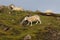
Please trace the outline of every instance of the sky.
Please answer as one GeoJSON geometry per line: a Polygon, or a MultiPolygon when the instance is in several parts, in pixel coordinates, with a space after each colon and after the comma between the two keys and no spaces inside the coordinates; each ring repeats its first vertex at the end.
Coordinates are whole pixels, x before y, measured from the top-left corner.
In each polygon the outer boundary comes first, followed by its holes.
{"type": "Polygon", "coordinates": [[[26,10],[30,10],[34,11],[38,10],[42,12],[45,12],[47,10],[52,10],[53,12],[60,13],[60,0],[0,0],[0,5],[6,5],[7,6],[11,4],[14,4],[15,6],[24,8],[26,10]]]}

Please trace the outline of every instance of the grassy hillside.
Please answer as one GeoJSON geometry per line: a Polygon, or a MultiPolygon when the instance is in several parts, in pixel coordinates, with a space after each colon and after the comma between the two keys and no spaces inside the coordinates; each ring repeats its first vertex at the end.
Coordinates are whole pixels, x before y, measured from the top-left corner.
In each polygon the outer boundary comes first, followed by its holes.
{"type": "MultiPolygon", "coordinates": [[[[52,40],[56,40],[60,39],[60,34],[58,34],[59,33],[60,33],[60,23],[60,17],[57,16],[56,17],[54,16],[49,16],[41,15],[41,13],[39,12],[34,12],[30,11],[32,12],[28,11],[22,11],[24,12],[18,11],[12,11],[7,9],[3,12],[0,12],[0,40],[23,40],[24,37],[28,34],[30,34],[32,38],[31,40],[52,40]],[[26,25],[22,25],[20,24],[22,20],[27,14],[34,15],[36,14],[40,16],[42,23],[42,24],[37,23],[39,24],[37,24],[33,23],[33,26],[28,25],[24,24],[26,25]],[[49,36],[52,35],[55,33],[55,34],[59,35],[57,36],[49,36]],[[55,37],[58,37],[58,39],[54,39],[54,38],[55,37]],[[52,37],[52,38],[52,39],[50,38],[52,37]],[[10,13],[9,14],[9,12],[10,12],[10,13]],[[51,34],[51,32],[52,32],[52,33],[51,34]],[[48,39],[48,37],[49,37],[49,38],[48,39]]],[[[60,14],[56,14],[59,15],[60,16],[60,14]]]]}

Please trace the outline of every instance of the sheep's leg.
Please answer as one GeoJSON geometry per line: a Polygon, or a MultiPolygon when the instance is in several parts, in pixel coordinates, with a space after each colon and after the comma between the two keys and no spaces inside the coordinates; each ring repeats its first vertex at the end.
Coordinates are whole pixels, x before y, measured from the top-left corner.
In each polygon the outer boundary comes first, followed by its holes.
{"type": "Polygon", "coordinates": [[[32,23],[31,21],[31,25],[32,27],[32,23]]]}
{"type": "Polygon", "coordinates": [[[41,21],[40,19],[40,23],[41,25],[41,21]]]}
{"type": "Polygon", "coordinates": [[[29,21],[27,25],[29,25],[30,22],[29,21]]]}
{"type": "Polygon", "coordinates": [[[36,25],[38,22],[37,20],[36,25]]]}
{"type": "Polygon", "coordinates": [[[38,20],[40,24],[41,24],[41,20],[38,20]]]}

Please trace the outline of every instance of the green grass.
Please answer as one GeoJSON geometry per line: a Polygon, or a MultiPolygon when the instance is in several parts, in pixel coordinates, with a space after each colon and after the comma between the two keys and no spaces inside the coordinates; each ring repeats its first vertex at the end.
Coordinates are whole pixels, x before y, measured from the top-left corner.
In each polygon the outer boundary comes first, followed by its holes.
{"type": "MultiPolygon", "coordinates": [[[[0,35],[0,40],[23,40],[23,37],[28,34],[30,34],[32,36],[32,40],[35,40],[37,38],[35,36],[37,35],[34,33],[36,33],[40,30],[44,30],[44,28],[49,26],[56,27],[56,29],[60,30],[60,19],[57,19],[57,17],[49,16],[47,16],[39,15],[41,19],[42,23],[43,24],[38,24],[40,23],[36,24],[34,22],[33,26],[27,25],[29,26],[25,25],[22,25],[20,24],[22,19],[28,14],[30,13],[28,12],[18,12],[15,11],[11,12],[11,14],[7,13],[0,13],[1,14],[0,17],[0,24],[5,25],[8,27],[13,28],[8,30],[9,31],[5,31],[4,29],[1,28],[5,26],[0,26],[0,33],[1,37],[0,35]],[[51,24],[51,25],[50,26],[50,24],[51,24]]],[[[38,13],[32,12],[31,11],[31,15],[34,15],[38,13]]]]}

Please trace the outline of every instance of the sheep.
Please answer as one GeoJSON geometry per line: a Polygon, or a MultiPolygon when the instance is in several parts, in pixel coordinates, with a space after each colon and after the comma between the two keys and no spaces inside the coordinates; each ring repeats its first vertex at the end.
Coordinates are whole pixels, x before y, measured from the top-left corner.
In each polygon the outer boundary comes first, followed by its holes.
{"type": "Polygon", "coordinates": [[[16,7],[12,5],[11,4],[10,8],[15,11],[23,11],[24,9],[20,7],[16,7]]]}
{"type": "Polygon", "coordinates": [[[30,16],[28,17],[26,16],[21,23],[22,23],[27,20],[28,21],[28,25],[27,23],[28,26],[30,22],[32,27],[32,22],[36,21],[36,25],[39,21],[41,25],[41,21],[39,16],[37,15],[33,15],[35,16],[30,16]]]}
{"type": "Polygon", "coordinates": [[[12,10],[20,11],[24,11],[23,10],[22,8],[15,7],[14,6],[12,10]]]}

